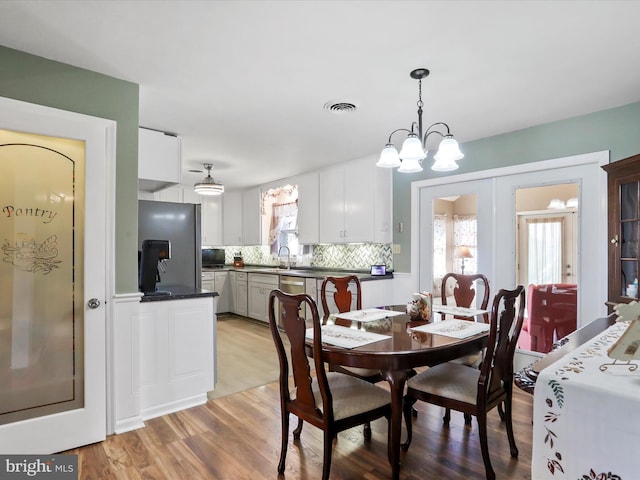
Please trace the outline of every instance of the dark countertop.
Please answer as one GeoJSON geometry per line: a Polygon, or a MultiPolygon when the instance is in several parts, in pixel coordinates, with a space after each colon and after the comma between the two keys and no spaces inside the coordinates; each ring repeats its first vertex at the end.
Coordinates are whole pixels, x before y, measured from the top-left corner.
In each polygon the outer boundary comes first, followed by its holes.
{"type": "Polygon", "coordinates": [[[160,291],[168,293],[166,294],[144,294],[140,302],[162,301],[186,299],[204,297],[213,297],[218,296],[218,292],[202,289],[198,289],[181,285],[169,285],[160,287],[160,291]]]}
{"type": "Polygon", "coordinates": [[[239,268],[232,265],[226,265],[221,268],[211,268],[203,267],[202,272],[231,271],[253,273],[260,273],[302,277],[307,278],[315,278],[322,279],[327,276],[333,276],[337,277],[349,275],[356,275],[362,281],[378,280],[393,279],[393,273],[389,272],[383,276],[372,276],[368,270],[344,270],[328,269],[309,267],[296,267],[289,269],[275,267],[263,265],[245,265],[245,267],[239,268]]]}

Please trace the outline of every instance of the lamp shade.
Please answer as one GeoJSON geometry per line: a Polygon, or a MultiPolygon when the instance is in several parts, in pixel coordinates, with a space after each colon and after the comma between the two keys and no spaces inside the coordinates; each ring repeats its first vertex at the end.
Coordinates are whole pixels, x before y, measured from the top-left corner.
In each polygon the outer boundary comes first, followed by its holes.
{"type": "MultiPolygon", "coordinates": [[[[402,161],[409,160],[414,161],[412,160],[418,161],[426,158],[427,153],[423,148],[421,140],[417,136],[415,133],[410,133],[404,142],[399,156],[402,161]]],[[[420,167],[420,172],[422,169],[420,167]]]]}
{"type": "Polygon", "coordinates": [[[451,135],[447,135],[441,142],[438,150],[434,157],[434,163],[431,168],[435,171],[450,171],[455,170],[459,167],[456,161],[463,158],[464,156],[460,150],[458,143],[451,135]]]}
{"type": "Polygon", "coordinates": [[[398,172],[405,173],[415,173],[423,171],[422,167],[419,160],[415,159],[403,159],[401,165],[398,169],[398,172]]]}
{"type": "Polygon", "coordinates": [[[473,258],[473,255],[472,255],[468,246],[457,246],[455,249],[454,253],[454,257],[457,258],[473,258]]]}
{"type": "Polygon", "coordinates": [[[391,168],[400,167],[401,163],[397,150],[394,145],[389,143],[385,145],[384,149],[382,151],[379,159],[376,166],[386,168],[391,168]]]}

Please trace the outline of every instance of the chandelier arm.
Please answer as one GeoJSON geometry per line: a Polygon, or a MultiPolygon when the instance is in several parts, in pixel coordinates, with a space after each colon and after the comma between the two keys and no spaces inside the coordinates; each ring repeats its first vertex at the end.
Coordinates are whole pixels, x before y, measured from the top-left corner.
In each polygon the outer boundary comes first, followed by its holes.
{"type": "Polygon", "coordinates": [[[422,139],[423,147],[424,145],[426,149],[426,142],[429,135],[433,133],[436,133],[443,137],[448,136],[446,135],[451,135],[449,127],[446,123],[442,122],[436,122],[428,127],[427,131],[426,131],[424,136],[422,139]],[[432,130],[433,127],[440,126],[440,125],[444,126],[446,129],[446,134],[443,133],[438,130],[432,130]]]}
{"type": "Polygon", "coordinates": [[[409,133],[413,133],[413,124],[412,126],[412,130],[411,130],[404,128],[397,129],[390,133],[392,134],[389,135],[388,142],[386,143],[390,144],[392,143],[391,140],[392,136],[396,133],[400,131],[404,131],[409,133]]]}

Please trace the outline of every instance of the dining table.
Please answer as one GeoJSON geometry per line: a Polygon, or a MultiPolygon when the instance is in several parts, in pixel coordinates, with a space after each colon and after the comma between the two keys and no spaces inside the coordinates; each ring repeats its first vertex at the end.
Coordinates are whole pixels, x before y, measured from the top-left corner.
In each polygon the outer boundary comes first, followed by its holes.
{"type": "MultiPolygon", "coordinates": [[[[419,367],[432,366],[477,352],[487,346],[489,325],[483,322],[485,310],[465,309],[462,313],[479,321],[444,319],[434,313],[461,314],[459,307],[433,306],[434,314],[429,321],[410,317],[406,312],[406,305],[391,305],[336,315],[353,322],[351,328],[325,324],[322,328],[322,353],[325,363],[351,367],[379,370],[390,387],[391,405],[391,416],[389,426],[388,458],[392,469],[392,480],[398,480],[400,472],[400,453],[404,389],[406,382],[419,367]]],[[[312,342],[307,340],[308,355],[313,355],[312,342]]]]}
{"type": "Polygon", "coordinates": [[[640,322],[633,323],[634,330],[627,331],[631,325],[628,321],[617,321],[595,337],[543,369],[538,376],[534,392],[532,459],[531,458],[532,478],[537,480],[584,479],[598,479],[623,480],[639,478],[640,462],[635,449],[640,441],[638,426],[640,422],[640,362],[635,354],[640,350],[640,322]],[[624,341],[631,333],[632,339],[624,341]]]}

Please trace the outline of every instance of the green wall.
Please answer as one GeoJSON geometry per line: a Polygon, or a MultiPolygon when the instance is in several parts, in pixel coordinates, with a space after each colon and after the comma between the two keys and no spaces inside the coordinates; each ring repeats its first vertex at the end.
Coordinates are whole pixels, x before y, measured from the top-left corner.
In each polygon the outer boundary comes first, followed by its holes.
{"type": "Polygon", "coordinates": [[[2,65],[0,79],[0,96],[117,121],[115,234],[116,268],[116,293],[137,292],[137,173],[139,88],[136,84],[0,46],[0,65],[2,65]]]}
{"type": "MultiPolygon", "coordinates": [[[[525,129],[461,144],[465,158],[458,162],[460,167],[454,174],[460,174],[593,152],[609,150],[611,162],[640,153],[640,102],[615,108],[525,129]]],[[[410,272],[411,228],[411,183],[415,181],[447,176],[430,170],[432,159],[430,155],[424,162],[424,171],[417,174],[404,174],[393,171],[393,200],[394,244],[400,244],[402,254],[394,255],[394,270],[398,272],[410,272]],[[399,222],[404,222],[404,231],[399,234],[397,226],[399,222]]]]}

